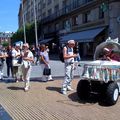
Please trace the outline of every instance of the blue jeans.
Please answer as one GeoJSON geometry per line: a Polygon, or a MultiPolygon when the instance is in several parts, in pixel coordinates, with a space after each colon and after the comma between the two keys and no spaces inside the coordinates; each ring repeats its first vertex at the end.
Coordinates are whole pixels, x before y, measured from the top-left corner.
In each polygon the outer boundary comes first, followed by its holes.
{"type": "Polygon", "coordinates": [[[74,64],[66,64],[65,62],[65,76],[62,86],[62,91],[66,91],[68,86],[71,87],[71,82],[73,78],[74,73],[73,75],[74,71],[74,64]]]}

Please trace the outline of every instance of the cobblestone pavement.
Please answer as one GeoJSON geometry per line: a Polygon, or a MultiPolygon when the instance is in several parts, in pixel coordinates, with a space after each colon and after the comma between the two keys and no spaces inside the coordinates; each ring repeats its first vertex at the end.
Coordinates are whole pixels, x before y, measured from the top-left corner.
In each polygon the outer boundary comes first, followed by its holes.
{"type": "Polygon", "coordinates": [[[100,104],[101,103],[97,100],[92,100],[88,102],[84,102],[80,101],[79,100],[76,94],[76,88],[79,78],[77,78],[72,82],[73,84],[74,91],[70,92],[65,96],[60,93],[60,89],[62,82],[62,78],[58,79],[59,78],[55,78],[55,80],[50,82],[41,82],[36,80],[32,81],[31,82],[31,87],[30,91],[26,92],[23,91],[24,82],[14,83],[9,83],[1,82],[0,85],[0,103],[13,119],[14,120],[117,120],[119,119],[120,107],[120,100],[118,100],[117,104],[113,106],[108,106],[110,107],[100,104]]]}

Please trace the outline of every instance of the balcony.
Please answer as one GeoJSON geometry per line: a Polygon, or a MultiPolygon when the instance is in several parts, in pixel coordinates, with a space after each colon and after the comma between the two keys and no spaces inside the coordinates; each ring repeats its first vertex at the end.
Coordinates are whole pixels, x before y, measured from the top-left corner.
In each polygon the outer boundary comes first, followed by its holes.
{"type": "Polygon", "coordinates": [[[57,18],[62,17],[60,16],[66,15],[77,9],[86,4],[93,2],[95,0],[89,0],[91,1],[88,0],[87,2],[83,3],[78,3],[78,1],[77,0],[71,4],[66,6],[58,11],[49,16],[47,16],[47,17],[42,19],[42,23],[50,22],[56,19],[57,18]]]}

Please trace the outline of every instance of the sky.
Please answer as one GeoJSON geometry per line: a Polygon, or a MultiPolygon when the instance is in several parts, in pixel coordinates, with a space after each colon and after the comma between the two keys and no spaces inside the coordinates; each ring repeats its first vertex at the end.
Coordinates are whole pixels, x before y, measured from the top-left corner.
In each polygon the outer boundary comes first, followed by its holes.
{"type": "Polygon", "coordinates": [[[8,31],[12,32],[16,32],[18,28],[18,14],[20,2],[20,0],[0,0],[0,32],[4,32],[8,31]]]}

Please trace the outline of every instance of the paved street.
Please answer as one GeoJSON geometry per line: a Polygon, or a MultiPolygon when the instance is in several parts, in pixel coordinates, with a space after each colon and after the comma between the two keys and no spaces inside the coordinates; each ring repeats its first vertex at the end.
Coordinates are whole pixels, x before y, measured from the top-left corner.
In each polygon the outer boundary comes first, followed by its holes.
{"type": "MultiPolygon", "coordinates": [[[[98,99],[94,101],[85,102],[79,101],[79,100],[76,94],[76,87],[78,82],[78,78],[73,81],[73,85],[74,91],[70,92],[65,96],[60,93],[60,89],[62,81],[61,79],[56,79],[55,81],[44,83],[36,81],[32,81],[31,84],[31,88],[29,92],[24,92],[23,90],[23,86],[24,84],[22,82],[18,83],[6,83],[2,82],[0,85],[0,103],[9,114],[12,118],[14,120],[118,120],[119,118],[120,104],[120,100],[118,101],[116,105],[109,107],[102,105],[98,100],[98,99]]],[[[4,120],[2,119],[0,119],[0,120],[4,120]]]]}
{"type": "MultiPolygon", "coordinates": [[[[41,76],[40,70],[40,66],[36,67],[36,66],[33,67],[32,76],[31,87],[30,91],[26,92],[24,92],[23,88],[24,84],[25,83],[21,82],[18,83],[1,81],[0,86],[0,103],[1,105],[11,117],[14,120],[117,120],[119,119],[120,103],[120,98],[117,103],[117,104],[113,106],[108,106],[110,107],[103,105],[99,99],[100,98],[94,98],[88,101],[80,101],[77,96],[76,91],[76,87],[79,80],[79,77],[75,77],[75,78],[72,83],[72,85],[74,89],[74,91],[70,92],[65,96],[60,93],[61,84],[62,84],[63,77],[59,77],[57,76],[62,76],[64,75],[63,70],[64,66],[61,62],[51,61],[51,65],[55,65],[50,67],[52,67],[53,71],[52,70],[53,77],[55,74],[54,81],[49,82],[45,83],[38,80],[37,81],[35,77],[39,78],[39,76],[41,76]]],[[[6,119],[0,118],[0,120],[8,120],[10,119],[6,119]]],[[[1,116],[1,111],[0,114],[1,116]]]]}

